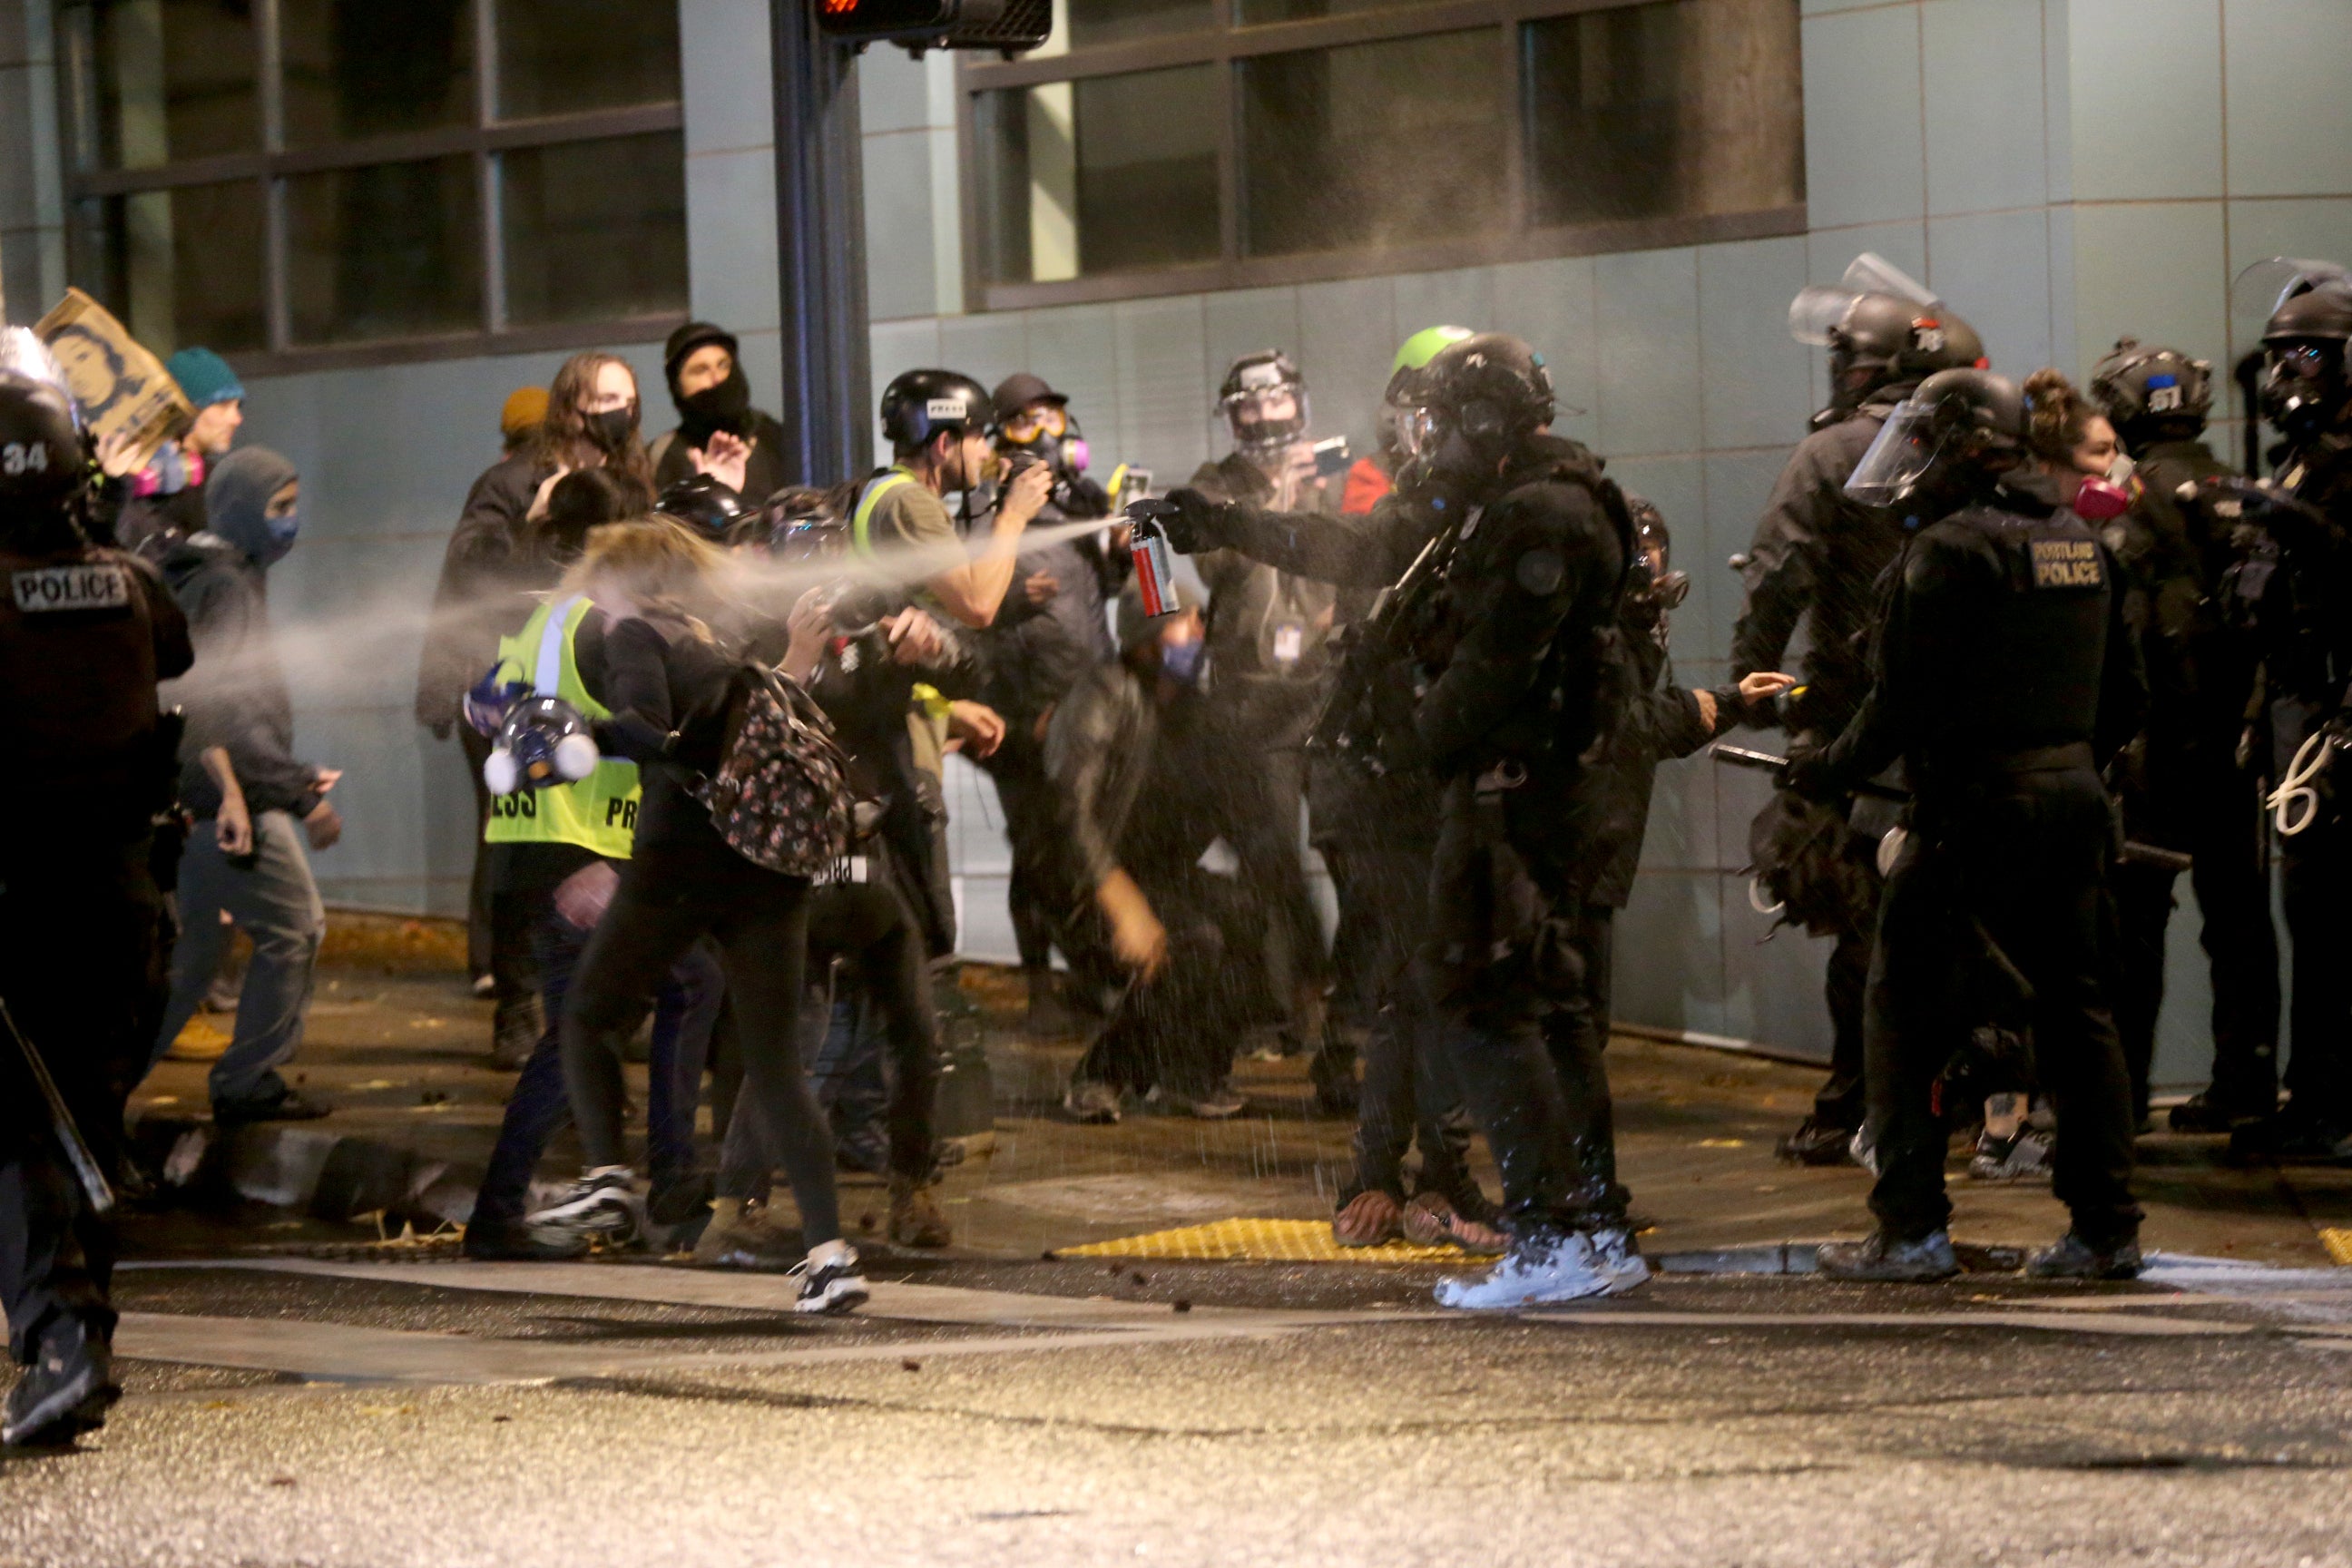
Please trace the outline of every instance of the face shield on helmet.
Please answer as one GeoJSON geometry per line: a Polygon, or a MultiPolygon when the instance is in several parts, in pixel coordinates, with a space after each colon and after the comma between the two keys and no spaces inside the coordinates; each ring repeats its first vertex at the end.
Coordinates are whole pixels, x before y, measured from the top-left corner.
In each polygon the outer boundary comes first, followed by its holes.
{"type": "Polygon", "coordinates": [[[2263,416],[2284,432],[2294,437],[2330,419],[2347,399],[2344,342],[2315,339],[2283,341],[2264,346],[2263,368],[2258,386],[2258,402],[2263,416]]]}
{"type": "Polygon", "coordinates": [[[1219,410],[1226,421],[1237,449],[1247,456],[1259,457],[1278,453],[1306,437],[1311,427],[1311,407],[1307,386],[1286,357],[1276,355],[1250,358],[1234,366],[1220,398],[1219,410]]]}
{"type": "Polygon", "coordinates": [[[1795,341],[1819,347],[1832,347],[1857,301],[1868,294],[1893,295],[1925,309],[1941,309],[1941,301],[1929,289],[1874,253],[1864,252],[1854,258],[1837,286],[1807,286],[1793,298],[1790,310],[1790,328],[1795,341]]]}
{"type": "Polygon", "coordinates": [[[64,372],[46,344],[30,328],[15,326],[0,328],[0,373],[12,372],[56,389],[63,396],[78,432],[85,427],[80,407],[72,396],[64,372]]]}
{"type": "Polygon", "coordinates": [[[1935,405],[1921,405],[1916,397],[1904,403],[1890,416],[1843,488],[1846,494],[1861,504],[1875,507],[1895,506],[1909,499],[1930,472],[1956,444],[1959,433],[1941,418],[1935,405]]]}

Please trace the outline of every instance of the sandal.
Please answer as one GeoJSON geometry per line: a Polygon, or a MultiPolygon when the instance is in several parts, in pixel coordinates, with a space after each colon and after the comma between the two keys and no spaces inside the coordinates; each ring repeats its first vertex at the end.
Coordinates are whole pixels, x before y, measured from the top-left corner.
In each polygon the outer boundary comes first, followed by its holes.
{"type": "Polygon", "coordinates": [[[1395,1198],[1375,1187],[1360,1193],[1336,1214],[1332,1226],[1335,1241],[1343,1247],[1367,1247],[1380,1246],[1396,1238],[1400,1233],[1401,1209],[1395,1198]]]}
{"type": "Polygon", "coordinates": [[[1472,1253],[1500,1254],[1508,1250],[1510,1238],[1497,1227],[1464,1216],[1444,1195],[1426,1191],[1415,1196],[1403,1212],[1401,1227],[1406,1239],[1419,1246],[1452,1246],[1472,1253]]]}

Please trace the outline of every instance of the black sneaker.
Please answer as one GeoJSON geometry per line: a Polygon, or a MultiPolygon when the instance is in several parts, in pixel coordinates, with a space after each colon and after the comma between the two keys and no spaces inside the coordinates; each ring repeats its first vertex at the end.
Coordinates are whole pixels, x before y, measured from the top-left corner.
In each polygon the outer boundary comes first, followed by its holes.
{"type": "Polygon", "coordinates": [[[1961,1271],[1947,1232],[1939,1229],[1915,1240],[1897,1240],[1878,1230],[1864,1242],[1822,1244],[1817,1250],[1817,1270],[1826,1278],[1857,1281],[1916,1283],[1934,1282],[1952,1278],[1961,1271]]]}
{"type": "Polygon", "coordinates": [[[594,1237],[612,1245],[627,1245],[644,1233],[646,1224],[646,1205],[635,1189],[630,1167],[616,1165],[591,1169],[554,1204],[526,1217],[524,1228],[550,1236],[568,1236],[584,1243],[594,1237]]]}
{"type": "Polygon", "coordinates": [[[858,1254],[845,1243],[837,1242],[816,1248],[786,1273],[801,1282],[793,1310],[803,1314],[839,1314],[854,1310],[870,1300],[870,1290],[860,1270],[858,1254]],[[828,1254],[821,1261],[818,1254],[828,1254]]]}
{"type": "Polygon", "coordinates": [[[2226,1134],[2242,1125],[2263,1121],[2272,1112],[2250,1107],[2242,1107],[2216,1100],[2210,1088],[2170,1109],[2167,1119],[2169,1131],[2178,1133],[2200,1134],[2226,1134]]]}
{"type": "Polygon", "coordinates": [[[2025,1275],[2034,1279],[2087,1280],[2126,1280],[2137,1278],[2143,1268],[2142,1255],[2135,1239],[2126,1239],[2107,1247],[2095,1247],[2071,1230],[2056,1243],[2035,1253],[2025,1265],[2025,1275]]]}
{"type": "Polygon", "coordinates": [[[220,1128],[275,1121],[297,1121],[320,1119],[331,1114],[332,1107],[290,1088],[280,1096],[268,1100],[215,1103],[213,1110],[214,1122],[220,1128]]]}
{"type": "Polygon", "coordinates": [[[79,1435],[103,1426],[106,1412],[121,1395],[110,1374],[110,1351],[104,1343],[92,1341],[80,1319],[62,1319],[45,1333],[37,1360],[8,1394],[0,1422],[0,1447],[39,1447],[69,1446],[79,1435]]]}
{"type": "Polygon", "coordinates": [[[1780,1139],[1776,1147],[1777,1157],[1785,1162],[1817,1167],[1849,1165],[1855,1163],[1852,1149],[1854,1130],[1828,1123],[1810,1115],[1795,1131],[1780,1139]]]}
{"type": "Polygon", "coordinates": [[[461,1245],[462,1256],[472,1260],[551,1262],[573,1260],[585,1255],[590,1247],[586,1237],[579,1233],[532,1226],[521,1220],[477,1221],[465,1226],[461,1245]]]}

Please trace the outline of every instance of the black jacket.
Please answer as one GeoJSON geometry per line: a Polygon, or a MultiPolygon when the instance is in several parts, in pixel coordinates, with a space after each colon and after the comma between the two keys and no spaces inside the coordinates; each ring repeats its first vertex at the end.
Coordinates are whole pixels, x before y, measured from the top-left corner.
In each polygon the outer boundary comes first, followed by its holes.
{"type": "MultiPolygon", "coordinates": [[[[740,493],[752,506],[760,506],[788,482],[784,448],[787,437],[779,421],[770,415],[755,409],[750,415],[751,451],[746,464],[746,476],[740,493]]],[[[656,438],[650,449],[656,493],[673,483],[693,477],[696,471],[688,447],[676,428],[656,438]]]]}
{"type": "Polygon", "coordinates": [[[1871,680],[1865,643],[1876,605],[1877,579],[1903,546],[1904,533],[1895,519],[1846,498],[1843,488],[1908,386],[1885,389],[1849,416],[1822,426],[1800,444],[1779,477],[1741,568],[1748,597],[1733,633],[1730,670],[1734,681],[1750,673],[1783,669],[1789,643],[1801,621],[1808,631],[1805,692],[1796,706],[1801,726],[1835,735],[1859,706],[1871,680]]]}
{"type": "Polygon", "coordinates": [[[520,454],[494,464],[476,479],[445,553],[422,653],[415,701],[417,722],[444,731],[457,721],[461,696],[487,670],[496,656],[498,638],[528,619],[533,609],[530,595],[553,586],[561,573],[534,552],[524,522],[539,488],[555,470],[520,454]]]}
{"type": "Polygon", "coordinates": [[[1645,838],[1657,767],[1661,762],[1688,756],[1742,717],[1736,686],[1716,689],[1717,721],[1710,728],[1693,692],[1676,685],[1664,638],[1636,632],[1627,637],[1627,657],[1622,667],[1626,686],[1619,719],[1601,738],[1575,792],[1570,812],[1580,813],[1591,845],[1592,879],[1583,893],[1588,904],[1620,910],[1629,901],[1645,838]]]}
{"type": "MultiPolygon", "coordinates": [[[[1265,749],[1300,744],[1318,710],[1333,662],[1328,645],[1337,616],[1337,595],[1329,580],[1234,550],[1211,550],[1194,556],[1194,563],[1207,590],[1206,638],[1213,681],[1221,702],[1235,706],[1244,732],[1265,749]]],[[[1271,484],[1255,465],[1236,453],[1197,470],[1191,487],[1216,500],[1254,507],[1263,506],[1274,491],[1271,484]]],[[[1318,510],[1286,514],[1301,519],[1326,515],[1318,510]]]]}
{"type": "Polygon", "coordinates": [[[264,573],[243,550],[210,531],[201,531],[166,546],[161,570],[188,623],[196,659],[186,676],[164,686],[162,700],[184,709],[187,726],[182,751],[181,800],[199,818],[216,816],[222,801],[218,788],[198,761],[202,751],[216,745],[226,750],[249,811],[280,810],[303,817],[318,805],[317,768],[294,757],[291,698],[273,644],[264,573]]]}

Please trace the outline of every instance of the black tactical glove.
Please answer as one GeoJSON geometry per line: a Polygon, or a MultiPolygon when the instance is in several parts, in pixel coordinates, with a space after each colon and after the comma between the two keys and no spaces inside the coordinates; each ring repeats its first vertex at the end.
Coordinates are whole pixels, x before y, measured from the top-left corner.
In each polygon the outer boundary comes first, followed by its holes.
{"type": "Polygon", "coordinates": [[[1159,519],[1171,550],[1181,554],[1192,554],[1223,547],[1227,542],[1223,525],[1230,508],[1195,489],[1187,486],[1174,490],[1165,499],[1176,510],[1159,519]]]}
{"type": "Polygon", "coordinates": [[[1784,788],[1808,799],[1826,803],[1839,800],[1846,792],[1838,772],[1829,764],[1825,752],[1815,747],[1793,751],[1782,771],[1780,782],[1784,788]]]}

